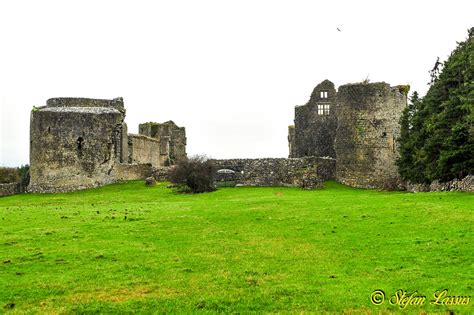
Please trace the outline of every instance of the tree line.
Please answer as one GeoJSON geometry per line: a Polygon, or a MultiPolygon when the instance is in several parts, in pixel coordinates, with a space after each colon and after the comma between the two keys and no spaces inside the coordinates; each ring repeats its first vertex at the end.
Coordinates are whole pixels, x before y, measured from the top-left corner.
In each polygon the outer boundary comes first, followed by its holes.
{"type": "Polygon", "coordinates": [[[400,174],[403,179],[416,183],[429,183],[434,180],[447,181],[456,178],[460,179],[474,172],[474,107],[474,27],[468,31],[468,38],[464,41],[458,43],[456,48],[444,64],[437,61],[434,68],[430,71],[432,79],[427,93],[422,99],[416,91],[411,95],[411,99],[400,120],[401,130],[399,141],[400,149],[400,156],[397,162],[400,174]]]}

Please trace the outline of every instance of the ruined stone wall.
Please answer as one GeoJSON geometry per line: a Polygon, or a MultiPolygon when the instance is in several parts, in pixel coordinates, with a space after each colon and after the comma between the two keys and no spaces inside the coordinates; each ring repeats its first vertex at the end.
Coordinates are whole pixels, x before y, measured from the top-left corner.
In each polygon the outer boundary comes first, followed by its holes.
{"type": "Polygon", "coordinates": [[[314,156],[335,158],[336,154],[334,148],[334,143],[337,125],[337,117],[335,113],[335,101],[337,96],[334,84],[327,79],[315,87],[307,104],[295,107],[294,132],[294,144],[290,153],[290,157],[295,157],[314,156]]]}
{"type": "Polygon", "coordinates": [[[65,107],[54,106],[35,109],[31,112],[30,130],[30,181],[29,192],[56,192],[69,191],[99,186],[113,182],[113,178],[110,174],[112,167],[120,158],[120,137],[124,115],[118,110],[112,107],[65,107]]]}
{"type": "Polygon", "coordinates": [[[0,183],[0,197],[3,196],[7,196],[17,194],[21,192],[20,185],[19,183],[0,183]]]}
{"type": "Polygon", "coordinates": [[[128,163],[135,164],[146,163],[150,163],[153,167],[164,166],[168,159],[167,154],[160,153],[160,141],[157,139],[151,138],[144,135],[130,134],[128,136],[128,150],[129,154],[128,159],[128,163]]]}
{"type": "Polygon", "coordinates": [[[157,181],[169,181],[170,179],[170,173],[173,166],[169,167],[169,166],[165,167],[154,167],[151,176],[157,181]]]}
{"type": "Polygon", "coordinates": [[[133,180],[144,179],[152,175],[153,171],[153,167],[150,163],[138,164],[134,164],[116,163],[111,171],[111,175],[115,181],[120,180],[133,180]]]}
{"type": "Polygon", "coordinates": [[[152,122],[144,123],[139,125],[139,134],[154,138],[159,140],[161,144],[161,150],[162,154],[167,154],[169,158],[167,165],[172,165],[178,160],[187,156],[186,151],[186,142],[185,127],[179,127],[172,121],[167,121],[169,122],[161,123],[152,122]]]}
{"type": "Polygon", "coordinates": [[[302,182],[307,174],[317,175],[314,177],[321,181],[334,178],[335,172],[335,159],[308,157],[306,158],[291,158],[287,159],[283,158],[247,159],[233,159],[213,160],[218,169],[230,169],[236,172],[235,176],[237,183],[247,186],[302,186],[302,182]]]}
{"type": "Polygon", "coordinates": [[[335,149],[337,158],[336,179],[340,182],[354,187],[375,188],[382,188],[388,183],[393,183],[399,181],[399,177],[395,162],[398,155],[396,140],[400,131],[399,120],[407,102],[407,98],[400,87],[391,87],[386,83],[371,83],[349,84],[341,86],[338,91],[336,112],[338,119],[335,143],[335,149]]]}

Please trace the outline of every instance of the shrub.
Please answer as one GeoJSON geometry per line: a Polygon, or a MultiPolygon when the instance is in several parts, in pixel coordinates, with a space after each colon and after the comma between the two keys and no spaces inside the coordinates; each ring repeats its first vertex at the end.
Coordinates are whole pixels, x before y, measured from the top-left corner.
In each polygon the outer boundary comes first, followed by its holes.
{"type": "Polygon", "coordinates": [[[187,192],[198,193],[214,191],[215,190],[214,183],[214,177],[216,169],[214,163],[205,156],[198,155],[188,158],[179,160],[170,172],[169,176],[172,183],[176,184],[180,192],[187,192]]]}
{"type": "Polygon", "coordinates": [[[21,191],[26,191],[30,181],[30,177],[29,166],[27,163],[26,165],[22,165],[22,166],[18,168],[18,170],[20,177],[20,187],[21,191]]]}

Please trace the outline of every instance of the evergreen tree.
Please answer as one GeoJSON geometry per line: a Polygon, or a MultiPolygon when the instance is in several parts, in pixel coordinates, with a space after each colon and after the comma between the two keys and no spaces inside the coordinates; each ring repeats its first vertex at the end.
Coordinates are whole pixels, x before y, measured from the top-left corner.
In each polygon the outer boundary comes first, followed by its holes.
{"type": "Polygon", "coordinates": [[[463,177],[474,172],[474,79],[474,28],[472,28],[466,41],[459,43],[446,62],[441,73],[432,83],[429,90],[423,99],[419,99],[416,91],[412,97],[411,102],[401,117],[400,156],[397,162],[402,178],[414,182],[427,183],[437,179],[445,181],[463,177]]]}
{"type": "Polygon", "coordinates": [[[415,91],[410,98],[410,102],[403,112],[400,122],[401,126],[401,132],[399,140],[400,146],[400,158],[396,161],[402,178],[417,182],[425,182],[428,180],[424,178],[424,162],[422,149],[425,138],[424,133],[422,128],[423,124],[422,113],[423,115],[422,106],[423,104],[416,91],[415,91]]]}

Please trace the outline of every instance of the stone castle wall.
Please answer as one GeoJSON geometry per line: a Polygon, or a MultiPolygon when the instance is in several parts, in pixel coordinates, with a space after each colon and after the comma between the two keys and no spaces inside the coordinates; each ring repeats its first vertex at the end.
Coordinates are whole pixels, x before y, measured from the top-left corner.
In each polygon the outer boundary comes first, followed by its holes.
{"type": "Polygon", "coordinates": [[[145,163],[149,163],[153,166],[162,166],[166,163],[168,158],[166,153],[162,153],[160,150],[160,140],[152,138],[142,135],[132,134],[128,134],[128,143],[129,147],[128,152],[128,163],[135,164],[145,163]]]}
{"type": "Polygon", "coordinates": [[[339,87],[338,94],[338,103],[336,112],[338,119],[335,143],[335,149],[337,158],[336,179],[340,182],[354,187],[373,188],[381,188],[390,183],[400,182],[399,176],[395,162],[398,156],[398,149],[396,140],[400,133],[399,120],[403,111],[407,104],[407,96],[397,87],[391,87],[386,83],[376,83],[362,84],[350,84],[339,87]]]}
{"type": "Polygon", "coordinates": [[[318,181],[320,181],[334,178],[335,172],[335,159],[306,157],[304,158],[275,158],[253,159],[231,159],[213,160],[218,169],[229,169],[235,171],[235,176],[237,183],[247,186],[302,186],[305,178],[310,177],[318,181]]]}
{"type": "Polygon", "coordinates": [[[112,170],[111,173],[115,181],[128,180],[133,180],[144,179],[152,175],[154,168],[150,163],[134,164],[117,163],[112,170]]]}
{"type": "Polygon", "coordinates": [[[293,142],[290,157],[316,156],[325,157],[325,156],[335,158],[334,141],[336,133],[337,120],[334,107],[337,95],[333,82],[326,80],[315,87],[307,104],[295,107],[295,124],[293,142]]]}

